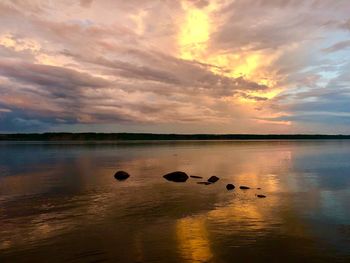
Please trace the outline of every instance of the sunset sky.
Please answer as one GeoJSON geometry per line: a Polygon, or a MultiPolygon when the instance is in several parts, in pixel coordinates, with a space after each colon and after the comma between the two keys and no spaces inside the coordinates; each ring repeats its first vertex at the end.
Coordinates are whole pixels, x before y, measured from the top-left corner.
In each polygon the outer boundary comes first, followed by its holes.
{"type": "Polygon", "coordinates": [[[15,132],[69,131],[183,133],[350,133],[350,0],[344,0],[120,0],[0,0],[0,132],[10,133],[15,132]]]}

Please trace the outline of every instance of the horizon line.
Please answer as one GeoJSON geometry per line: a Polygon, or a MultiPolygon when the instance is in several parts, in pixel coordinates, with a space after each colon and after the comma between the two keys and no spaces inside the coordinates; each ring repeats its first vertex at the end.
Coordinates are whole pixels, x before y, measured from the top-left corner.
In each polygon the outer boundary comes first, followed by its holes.
{"type": "Polygon", "coordinates": [[[350,139],[350,135],[340,134],[173,134],[169,133],[167,134],[145,133],[106,133],[86,132],[82,133],[62,132],[47,132],[43,133],[22,133],[0,134],[0,141],[180,141],[201,140],[205,141],[216,140],[303,140],[350,139]]]}
{"type": "Polygon", "coordinates": [[[26,132],[4,133],[0,132],[0,136],[9,135],[41,135],[64,134],[70,134],[74,135],[79,134],[92,134],[119,135],[125,134],[136,135],[168,135],[191,136],[197,135],[201,136],[203,135],[218,136],[233,136],[237,135],[239,136],[243,135],[252,136],[302,136],[300,135],[309,136],[350,136],[350,134],[334,133],[164,133],[142,132],[26,132]]]}

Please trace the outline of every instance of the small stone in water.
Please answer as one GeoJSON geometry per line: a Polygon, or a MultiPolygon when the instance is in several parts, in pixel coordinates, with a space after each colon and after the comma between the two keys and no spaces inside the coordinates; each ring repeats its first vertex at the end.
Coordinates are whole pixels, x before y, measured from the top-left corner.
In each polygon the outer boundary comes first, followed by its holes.
{"type": "Polygon", "coordinates": [[[120,181],[125,180],[131,176],[126,172],[124,171],[119,171],[117,172],[116,172],[114,176],[115,178],[116,179],[120,181]]]}
{"type": "Polygon", "coordinates": [[[174,182],[186,182],[188,178],[188,175],[185,173],[180,171],[176,171],[176,172],[169,173],[163,176],[166,180],[174,182]]]}
{"type": "Polygon", "coordinates": [[[227,190],[231,190],[235,189],[235,186],[232,184],[227,184],[226,186],[227,190]]]}
{"type": "Polygon", "coordinates": [[[217,182],[219,179],[217,176],[211,176],[208,180],[208,182],[213,183],[217,182]]]}
{"type": "Polygon", "coordinates": [[[197,182],[197,184],[209,185],[213,183],[207,182],[197,182]]]}

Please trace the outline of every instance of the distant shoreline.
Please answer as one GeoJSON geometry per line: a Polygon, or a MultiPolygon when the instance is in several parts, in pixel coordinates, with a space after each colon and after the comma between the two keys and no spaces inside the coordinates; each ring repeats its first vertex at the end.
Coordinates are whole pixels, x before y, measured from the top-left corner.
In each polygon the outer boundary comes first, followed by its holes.
{"type": "Polygon", "coordinates": [[[141,133],[29,133],[27,134],[21,133],[15,134],[0,134],[0,141],[135,141],[151,140],[158,141],[171,141],[202,140],[206,141],[215,140],[337,140],[350,139],[350,135],[335,135],[313,134],[163,134],[141,133]]]}

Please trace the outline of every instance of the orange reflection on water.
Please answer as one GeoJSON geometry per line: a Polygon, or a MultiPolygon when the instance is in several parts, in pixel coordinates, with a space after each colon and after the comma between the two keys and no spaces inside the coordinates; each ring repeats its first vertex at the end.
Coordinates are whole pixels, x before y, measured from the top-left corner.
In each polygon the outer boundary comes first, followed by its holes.
{"type": "MultiPolygon", "coordinates": [[[[280,209],[282,201],[274,196],[274,193],[286,191],[289,186],[282,176],[285,170],[290,167],[292,159],[291,149],[280,149],[277,151],[264,151],[264,154],[258,153],[251,154],[247,152],[244,153],[244,159],[240,160],[239,165],[231,163],[227,168],[229,170],[235,170],[234,175],[221,179],[236,184],[236,190],[231,192],[231,199],[218,200],[214,208],[195,217],[188,217],[178,220],[176,226],[176,231],[180,253],[187,262],[207,262],[214,257],[210,247],[211,241],[208,233],[210,230],[206,224],[220,226],[226,234],[237,236],[243,235],[249,237],[244,242],[248,244],[254,243],[257,235],[270,227],[271,221],[278,222],[282,222],[284,218],[271,218],[271,215],[276,215],[280,209]],[[239,189],[239,185],[247,185],[252,188],[246,192],[239,189]],[[262,200],[255,196],[260,193],[265,194],[269,197],[262,200]],[[262,187],[259,191],[258,187],[262,187]]],[[[297,229],[305,236],[305,231],[301,226],[297,229]]],[[[293,226],[299,226],[299,222],[292,222],[293,226]]],[[[210,166],[211,162],[203,162],[210,166]]],[[[228,198],[226,194],[224,198],[228,198]]]]}
{"type": "Polygon", "coordinates": [[[178,220],[176,224],[176,233],[178,241],[179,249],[181,255],[186,262],[207,262],[213,257],[212,252],[210,248],[210,243],[205,223],[206,222],[205,217],[198,216],[194,217],[189,217],[183,218],[178,220]]]}

